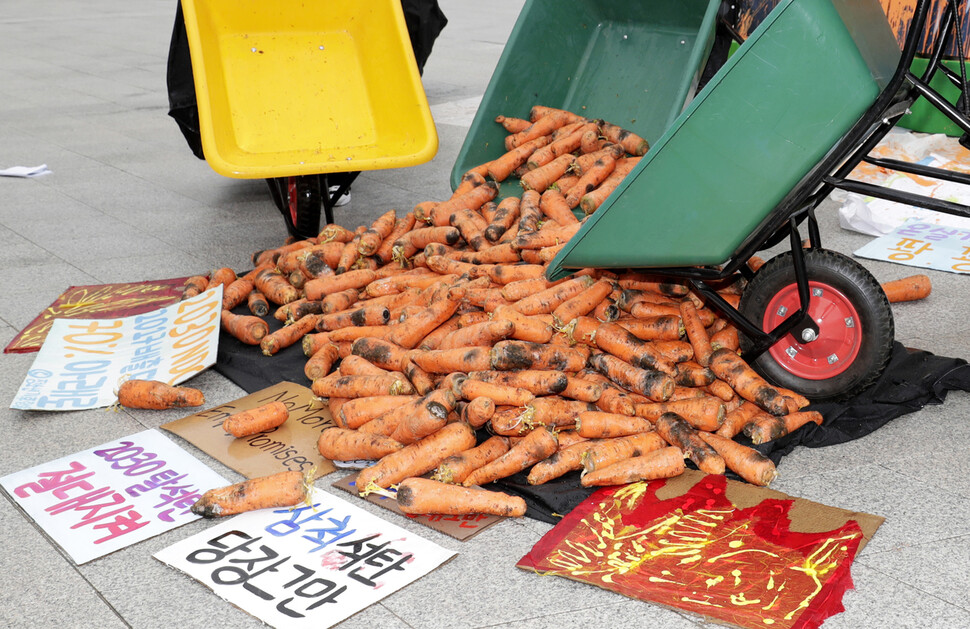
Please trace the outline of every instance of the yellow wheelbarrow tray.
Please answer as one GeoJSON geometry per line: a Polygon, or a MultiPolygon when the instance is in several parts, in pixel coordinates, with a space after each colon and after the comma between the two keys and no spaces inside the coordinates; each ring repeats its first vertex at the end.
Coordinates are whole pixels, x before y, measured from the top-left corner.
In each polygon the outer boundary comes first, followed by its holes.
{"type": "Polygon", "coordinates": [[[271,178],[405,167],[430,161],[438,149],[437,135],[411,47],[400,0],[330,0],[326,2],[233,0],[181,0],[198,102],[201,137],[206,160],[218,174],[235,178],[271,178]]]}

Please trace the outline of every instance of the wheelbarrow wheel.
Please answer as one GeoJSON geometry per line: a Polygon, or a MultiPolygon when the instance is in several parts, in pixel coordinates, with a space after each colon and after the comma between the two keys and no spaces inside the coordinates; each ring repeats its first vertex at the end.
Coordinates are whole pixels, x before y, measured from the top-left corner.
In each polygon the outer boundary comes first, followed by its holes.
{"type": "MultiPolygon", "coordinates": [[[[894,323],[890,305],[879,284],[867,270],[850,258],[830,250],[812,249],[804,252],[806,269],[811,295],[808,313],[818,327],[817,338],[802,342],[789,333],[754,360],[751,365],[771,383],[797,391],[813,401],[838,401],[852,396],[872,384],[881,374],[889,360],[894,340],[894,323]]],[[[740,300],[739,311],[768,332],[800,308],[792,252],[786,252],[767,262],[749,282],[740,300]]],[[[741,351],[751,349],[753,342],[742,334],[741,351]]]]}
{"type": "Polygon", "coordinates": [[[288,232],[294,237],[303,239],[317,236],[320,229],[320,222],[323,193],[320,175],[307,175],[272,179],[268,181],[275,203],[283,215],[288,232]]]}

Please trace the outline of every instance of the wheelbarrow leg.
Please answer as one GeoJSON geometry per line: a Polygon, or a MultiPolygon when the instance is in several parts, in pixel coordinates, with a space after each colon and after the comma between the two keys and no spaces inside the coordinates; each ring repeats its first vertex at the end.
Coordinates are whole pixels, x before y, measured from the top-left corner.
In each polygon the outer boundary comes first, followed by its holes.
{"type": "Polygon", "coordinates": [[[360,173],[358,172],[341,173],[340,182],[331,183],[327,175],[321,175],[322,200],[325,218],[327,224],[334,223],[333,209],[338,199],[349,191],[351,185],[360,173]]]}

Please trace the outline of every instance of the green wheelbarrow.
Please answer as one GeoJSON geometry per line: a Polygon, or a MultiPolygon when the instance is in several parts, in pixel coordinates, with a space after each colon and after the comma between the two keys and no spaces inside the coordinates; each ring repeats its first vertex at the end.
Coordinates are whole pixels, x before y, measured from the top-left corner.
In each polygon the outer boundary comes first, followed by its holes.
{"type": "Polygon", "coordinates": [[[968,175],[867,155],[920,96],[970,134],[970,121],[963,103],[951,104],[928,85],[939,72],[967,94],[966,76],[942,65],[941,57],[953,34],[956,0],[946,6],[926,72],[917,77],[910,70],[918,40],[927,27],[928,0],[919,0],[902,52],[878,0],[782,0],[652,146],[640,163],[550,263],[546,276],[556,280],[583,268],[630,269],[684,281],[739,328],[745,358],[770,381],[799,392],[813,400],[840,400],[874,383],[888,362],[894,338],[893,315],[880,285],[865,268],[847,256],[823,248],[814,210],[836,188],[962,216],[970,216],[970,207],[850,180],[847,175],[862,161],[899,171],[970,184],[968,175]],[[739,274],[747,280],[738,307],[730,305],[716,288],[739,274]],[[753,273],[746,264],[757,252],[787,241],[791,247],[753,273]],[[798,226],[807,226],[808,243],[805,247],[798,226]]]}

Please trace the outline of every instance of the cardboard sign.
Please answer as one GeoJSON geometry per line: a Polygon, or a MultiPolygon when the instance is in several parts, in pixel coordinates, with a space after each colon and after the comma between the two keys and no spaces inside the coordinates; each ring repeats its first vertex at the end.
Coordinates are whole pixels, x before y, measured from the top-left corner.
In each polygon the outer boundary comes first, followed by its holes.
{"type": "Polygon", "coordinates": [[[319,454],[317,443],[321,432],[334,424],[329,408],[307,388],[290,382],[283,382],[228,403],[162,425],[161,427],[180,436],[210,455],[248,478],[254,478],[291,470],[307,472],[315,466],[317,477],[330,473],[335,469],[332,463],[319,454]],[[222,429],[222,422],[232,414],[257,407],[275,401],[283,402],[289,410],[289,417],[281,426],[258,434],[237,439],[222,429]]]}
{"type": "Polygon", "coordinates": [[[218,524],[156,553],[156,558],[198,580],[224,599],[274,627],[330,627],[425,575],[452,557],[455,553],[379,518],[327,492],[314,488],[309,497],[310,503],[282,509],[264,509],[245,513],[218,524]]]}
{"type": "Polygon", "coordinates": [[[205,491],[229,484],[225,479],[183,450],[157,430],[151,429],[0,478],[0,486],[78,565],[197,519],[189,510],[205,491]]]}
{"type": "Polygon", "coordinates": [[[909,219],[902,225],[897,227],[890,233],[873,240],[853,253],[858,256],[867,258],[899,263],[905,265],[964,274],[970,273],[970,229],[962,229],[954,226],[942,225],[919,219],[909,219]]]}
{"type": "Polygon", "coordinates": [[[130,283],[95,285],[71,286],[24,328],[4,349],[4,353],[22,353],[38,351],[55,319],[86,319],[95,317],[108,319],[133,316],[178,302],[188,277],[178,278],[130,283]]]}
{"type": "Polygon", "coordinates": [[[192,298],[142,315],[112,319],[56,319],[12,403],[11,408],[26,410],[68,411],[109,406],[117,401],[116,390],[124,379],[158,380],[171,384],[180,383],[215,363],[221,322],[222,285],[192,298]]]}
{"type": "MultiPolygon", "coordinates": [[[[461,541],[464,541],[505,518],[499,516],[480,514],[458,515],[410,515],[401,511],[394,499],[376,494],[368,494],[364,499],[399,515],[415,521],[461,541]]],[[[356,472],[334,482],[332,486],[357,495],[356,480],[358,473],[356,472]]],[[[395,490],[388,490],[393,494],[395,490]]]]}
{"type": "Polygon", "coordinates": [[[585,582],[638,599],[703,615],[717,622],[743,627],[816,628],[830,615],[840,612],[843,592],[852,587],[850,567],[857,552],[883,521],[881,517],[833,508],[714,475],[689,470],[677,478],[600,489],[573,510],[535,545],[516,566],[545,575],[555,575],[585,582]]]}

